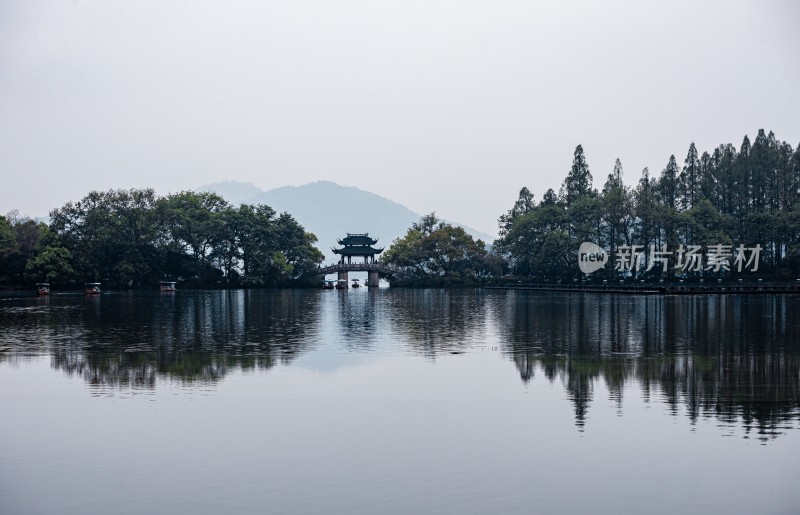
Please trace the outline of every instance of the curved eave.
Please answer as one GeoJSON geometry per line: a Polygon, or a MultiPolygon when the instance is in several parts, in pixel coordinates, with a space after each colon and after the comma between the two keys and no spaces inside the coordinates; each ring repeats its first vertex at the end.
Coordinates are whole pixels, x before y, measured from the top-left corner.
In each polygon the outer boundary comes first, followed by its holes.
{"type": "Polygon", "coordinates": [[[379,254],[379,253],[383,252],[384,248],[362,247],[346,247],[339,249],[331,248],[332,252],[336,254],[358,256],[379,254]]]}
{"type": "Polygon", "coordinates": [[[354,238],[348,237],[341,239],[337,239],[338,244],[347,246],[348,245],[364,246],[367,245],[369,246],[374,245],[378,242],[378,239],[374,239],[366,237],[356,237],[354,238]]]}

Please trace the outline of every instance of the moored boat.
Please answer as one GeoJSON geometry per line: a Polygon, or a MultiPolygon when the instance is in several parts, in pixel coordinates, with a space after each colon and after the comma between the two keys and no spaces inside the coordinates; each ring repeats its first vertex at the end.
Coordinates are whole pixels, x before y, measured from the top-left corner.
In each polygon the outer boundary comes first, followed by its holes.
{"type": "Polygon", "coordinates": [[[343,279],[341,279],[336,281],[335,288],[338,289],[347,289],[348,287],[347,281],[343,279]]]}
{"type": "Polygon", "coordinates": [[[323,280],[322,288],[325,289],[334,289],[336,284],[336,280],[323,280]]]}
{"type": "Polygon", "coordinates": [[[39,296],[43,296],[50,295],[50,287],[49,283],[37,283],[36,285],[37,289],[37,293],[39,296]]]}
{"type": "Polygon", "coordinates": [[[162,292],[175,292],[176,290],[176,282],[174,281],[160,281],[159,284],[161,293],[162,292]]]}
{"type": "Polygon", "coordinates": [[[101,293],[101,291],[100,287],[101,283],[95,282],[91,283],[85,283],[85,294],[90,295],[97,295],[101,293]]]}

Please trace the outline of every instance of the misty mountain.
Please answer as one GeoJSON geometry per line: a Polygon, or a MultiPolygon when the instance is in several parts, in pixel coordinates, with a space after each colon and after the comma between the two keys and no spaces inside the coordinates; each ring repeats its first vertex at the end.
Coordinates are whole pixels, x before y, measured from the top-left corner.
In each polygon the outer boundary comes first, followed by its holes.
{"type": "MultiPolygon", "coordinates": [[[[421,216],[402,205],[370,192],[354,187],[342,186],[330,181],[321,181],[299,186],[287,186],[264,191],[249,183],[228,181],[198,187],[197,191],[210,191],[218,194],[234,205],[244,203],[269,205],[278,212],[288,212],[309,231],[318,237],[317,247],[325,254],[326,262],[333,262],[337,256],[331,252],[331,247],[338,246],[337,239],[343,237],[348,233],[369,233],[371,237],[379,238],[378,246],[388,247],[394,239],[404,235],[413,222],[418,222],[421,216]]],[[[495,238],[484,233],[462,226],[472,236],[490,245],[495,238]]]]}
{"type": "Polygon", "coordinates": [[[202,186],[195,189],[197,191],[212,192],[221,196],[232,205],[237,206],[244,203],[251,203],[251,199],[264,192],[264,191],[249,182],[225,181],[202,186]]]}

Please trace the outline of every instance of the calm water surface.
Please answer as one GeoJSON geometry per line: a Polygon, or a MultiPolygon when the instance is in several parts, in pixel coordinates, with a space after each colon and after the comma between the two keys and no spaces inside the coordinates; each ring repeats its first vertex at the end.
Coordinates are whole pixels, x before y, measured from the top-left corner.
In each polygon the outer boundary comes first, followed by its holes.
{"type": "Polygon", "coordinates": [[[107,293],[95,298],[64,294],[41,299],[19,295],[0,298],[0,514],[229,513],[799,513],[800,498],[800,296],[647,297],[510,291],[365,289],[347,291],[223,291],[160,293],[107,293]]]}

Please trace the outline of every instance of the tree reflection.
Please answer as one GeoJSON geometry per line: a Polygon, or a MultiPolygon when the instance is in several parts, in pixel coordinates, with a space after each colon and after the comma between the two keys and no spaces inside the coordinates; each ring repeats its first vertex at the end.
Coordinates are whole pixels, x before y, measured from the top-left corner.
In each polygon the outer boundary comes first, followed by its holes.
{"type": "Polygon", "coordinates": [[[513,361],[523,382],[529,382],[538,372],[551,382],[561,382],[574,410],[575,424],[582,429],[588,424],[596,392],[605,390],[621,415],[627,389],[633,384],[646,402],[664,403],[675,416],[686,415],[693,424],[708,417],[724,425],[743,428],[748,436],[768,440],[797,423],[800,412],[800,299],[796,297],[718,296],[680,297],[550,293],[546,292],[416,289],[327,292],[320,290],[183,291],[178,294],[114,293],[92,298],[55,296],[43,303],[34,299],[0,305],[0,362],[49,352],[52,366],[98,387],[153,389],[162,380],[193,384],[215,384],[233,370],[267,370],[278,364],[288,364],[326,338],[348,351],[371,352],[383,345],[393,345],[430,359],[498,344],[503,355],[513,361]]]}
{"type": "Polygon", "coordinates": [[[447,289],[410,289],[396,291],[387,297],[387,313],[390,319],[394,334],[402,335],[408,345],[416,352],[433,359],[437,354],[460,353],[467,349],[485,342],[486,299],[484,294],[471,290],[447,289]]]}
{"type": "Polygon", "coordinates": [[[735,425],[741,423],[747,433],[755,433],[759,439],[772,438],[798,418],[800,410],[800,327],[791,322],[800,305],[794,297],[700,296],[689,298],[546,293],[509,292],[495,304],[495,308],[505,344],[504,350],[515,363],[523,381],[528,382],[539,368],[551,382],[561,377],[575,409],[576,424],[583,428],[592,398],[594,382],[602,377],[612,400],[621,405],[625,383],[637,381],[646,400],[658,395],[677,415],[682,408],[693,423],[703,417],[714,417],[724,424],[735,425]]]}
{"type": "MultiPolygon", "coordinates": [[[[82,320],[73,320],[66,327],[80,326],[82,331],[69,337],[51,334],[50,345],[52,367],[83,377],[90,385],[122,387],[154,388],[158,378],[189,383],[214,383],[222,379],[231,369],[252,370],[266,370],[279,363],[288,363],[307,349],[318,329],[316,310],[319,299],[317,292],[304,290],[185,292],[144,299],[132,299],[133,295],[120,294],[88,299],[86,309],[74,311],[82,320]]],[[[48,331],[47,321],[38,320],[37,331],[48,331]]],[[[66,326],[56,322],[59,329],[66,326]]]]}

